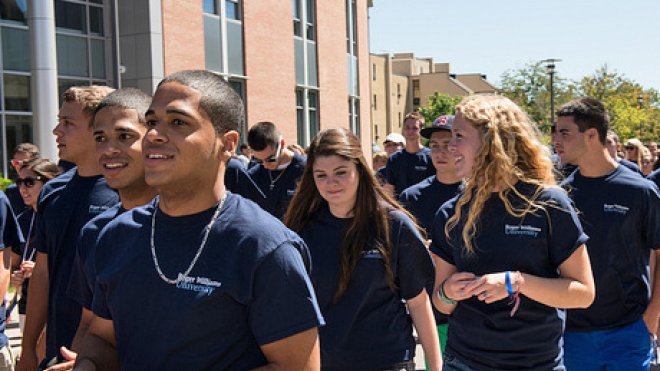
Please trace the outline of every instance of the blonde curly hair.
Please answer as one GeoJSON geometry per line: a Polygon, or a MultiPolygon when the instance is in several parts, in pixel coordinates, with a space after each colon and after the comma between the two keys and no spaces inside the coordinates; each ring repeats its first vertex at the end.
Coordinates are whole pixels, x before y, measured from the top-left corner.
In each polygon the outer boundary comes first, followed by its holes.
{"type": "Polygon", "coordinates": [[[473,239],[477,233],[478,223],[485,203],[491,196],[492,192],[496,192],[504,204],[508,213],[516,218],[544,209],[545,203],[536,200],[545,187],[558,187],[548,148],[541,143],[537,129],[523,110],[505,96],[489,95],[469,95],[461,101],[456,108],[456,115],[460,115],[480,131],[482,146],[473,166],[471,175],[466,179],[464,191],[457,202],[454,214],[445,225],[445,233],[449,238],[449,232],[458,226],[460,221],[464,221],[461,233],[463,244],[468,253],[474,253],[473,239]],[[514,186],[518,181],[537,185],[535,194],[529,197],[520,193],[514,186]],[[523,201],[523,207],[514,206],[510,197],[512,193],[523,201]]]}

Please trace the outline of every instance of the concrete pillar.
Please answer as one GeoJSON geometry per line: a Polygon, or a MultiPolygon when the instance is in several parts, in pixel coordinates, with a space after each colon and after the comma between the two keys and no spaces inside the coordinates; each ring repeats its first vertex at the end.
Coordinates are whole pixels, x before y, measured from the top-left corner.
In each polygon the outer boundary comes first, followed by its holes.
{"type": "Polygon", "coordinates": [[[58,153],[55,140],[52,131],[56,123],[56,118],[59,110],[58,101],[57,65],[56,54],[54,7],[54,1],[34,0],[29,0],[28,11],[28,23],[31,40],[31,91],[33,118],[34,143],[39,147],[43,157],[56,161],[58,153]]]}

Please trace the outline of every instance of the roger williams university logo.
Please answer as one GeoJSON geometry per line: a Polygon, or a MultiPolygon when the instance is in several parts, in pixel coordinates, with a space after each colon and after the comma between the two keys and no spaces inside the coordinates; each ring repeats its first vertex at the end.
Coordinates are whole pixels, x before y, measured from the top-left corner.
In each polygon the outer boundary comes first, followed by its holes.
{"type": "Polygon", "coordinates": [[[603,211],[606,213],[617,213],[622,215],[626,215],[629,211],[629,207],[617,204],[603,204],[603,211]]]}
{"type": "Polygon", "coordinates": [[[541,231],[541,228],[528,225],[512,225],[504,224],[504,231],[505,235],[517,235],[534,237],[538,237],[538,235],[541,231]]]}

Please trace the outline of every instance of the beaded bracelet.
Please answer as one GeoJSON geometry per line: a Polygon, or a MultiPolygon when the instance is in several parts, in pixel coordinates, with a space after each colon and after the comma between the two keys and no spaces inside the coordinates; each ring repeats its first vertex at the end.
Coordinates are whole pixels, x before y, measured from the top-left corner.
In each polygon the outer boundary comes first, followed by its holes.
{"type": "Polygon", "coordinates": [[[438,296],[441,300],[442,301],[447,304],[453,305],[457,303],[455,300],[448,298],[444,290],[444,285],[446,281],[446,280],[441,283],[441,284],[437,291],[438,296]]]}
{"type": "Polygon", "coordinates": [[[508,305],[514,305],[510,313],[510,316],[513,317],[518,309],[520,304],[520,282],[522,279],[520,272],[514,272],[518,281],[516,290],[514,292],[511,277],[511,272],[506,270],[505,275],[505,282],[509,299],[508,305]]]}

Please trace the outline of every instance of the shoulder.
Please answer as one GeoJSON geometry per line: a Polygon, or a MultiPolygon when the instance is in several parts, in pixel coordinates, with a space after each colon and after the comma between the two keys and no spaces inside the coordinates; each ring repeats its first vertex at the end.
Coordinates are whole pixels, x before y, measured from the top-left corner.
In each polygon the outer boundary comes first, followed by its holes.
{"type": "Polygon", "coordinates": [[[44,199],[50,196],[59,192],[73,179],[77,172],[77,168],[73,168],[58,176],[45,183],[41,191],[40,195],[40,199],[44,199]]]}
{"type": "Polygon", "coordinates": [[[306,166],[307,160],[305,156],[295,153],[292,159],[292,162],[290,166],[292,166],[297,169],[301,172],[303,171],[305,166],[306,166]]]}
{"type": "Polygon", "coordinates": [[[88,222],[87,222],[83,228],[83,230],[87,229],[94,230],[100,230],[124,211],[121,207],[120,203],[116,204],[93,218],[88,222]]]}
{"type": "Polygon", "coordinates": [[[653,181],[660,189],[660,168],[655,170],[647,176],[647,179],[653,181]]]}
{"type": "Polygon", "coordinates": [[[431,150],[427,147],[422,147],[422,149],[416,153],[418,154],[425,155],[429,155],[431,154],[431,150]]]}
{"type": "Polygon", "coordinates": [[[238,171],[245,171],[245,167],[241,161],[238,159],[233,157],[228,161],[227,166],[228,171],[230,169],[238,171]]]}
{"type": "Polygon", "coordinates": [[[621,166],[622,165],[636,173],[640,174],[642,173],[641,170],[638,165],[633,162],[630,161],[625,159],[621,159],[619,162],[621,166]]]}
{"type": "Polygon", "coordinates": [[[435,175],[433,175],[403,190],[399,197],[400,200],[410,200],[411,198],[415,198],[419,196],[422,192],[432,186],[434,182],[435,175]]]}

